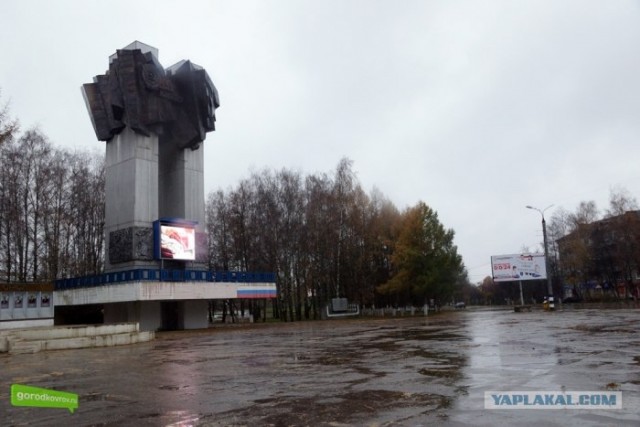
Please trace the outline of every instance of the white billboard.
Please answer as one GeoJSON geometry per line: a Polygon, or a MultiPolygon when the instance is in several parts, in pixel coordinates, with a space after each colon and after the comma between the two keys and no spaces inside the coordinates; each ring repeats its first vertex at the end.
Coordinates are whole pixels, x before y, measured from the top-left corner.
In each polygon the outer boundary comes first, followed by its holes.
{"type": "Polygon", "coordinates": [[[514,254],[510,255],[491,256],[492,275],[495,282],[515,281],[524,280],[539,280],[547,278],[546,271],[545,257],[544,254],[514,254]]]}

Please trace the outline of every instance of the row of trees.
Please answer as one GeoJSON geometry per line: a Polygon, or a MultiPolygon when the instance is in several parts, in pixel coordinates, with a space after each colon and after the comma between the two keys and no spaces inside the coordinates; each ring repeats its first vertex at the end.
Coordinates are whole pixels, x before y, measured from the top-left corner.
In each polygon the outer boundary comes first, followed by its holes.
{"type": "Polygon", "coordinates": [[[39,129],[31,129],[21,134],[18,121],[10,117],[5,105],[0,112],[0,281],[9,282],[45,281],[61,277],[95,274],[101,271],[103,263],[104,171],[102,156],[85,153],[75,153],[55,148],[39,129]]]}
{"type": "Polygon", "coordinates": [[[267,170],[253,174],[228,191],[219,190],[209,195],[207,202],[207,221],[210,249],[210,268],[214,270],[264,270],[277,272],[280,299],[277,314],[285,319],[299,319],[318,316],[322,306],[333,297],[345,297],[362,305],[423,305],[428,298],[449,301],[467,280],[462,261],[453,242],[454,232],[444,228],[434,210],[422,202],[402,213],[376,189],[369,196],[362,189],[352,169],[352,161],[343,158],[332,175],[316,174],[305,176],[290,170],[273,171],[267,170]]]}
{"type": "MultiPolygon", "coordinates": [[[[272,271],[277,273],[279,296],[276,314],[286,320],[320,316],[320,307],[333,297],[341,296],[364,305],[423,305],[427,299],[450,301],[468,281],[461,259],[454,244],[454,232],[445,228],[432,208],[421,202],[401,213],[378,189],[367,194],[360,185],[349,160],[342,159],[332,174],[320,173],[305,176],[290,170],[255,172],[232,189],[214,191],[208,195],[206,206],[210,266],[211,270],[272,271]]],[[[9,119],[6,108],[0,112],[0,282],[42,281],[102,273],[104,261],[104,163],[102,155],[57,149],[37,128],[20,133],[17,121],[9,119]]]]}
{"type": "Polygon", "coordinates": [[[3,138],[0,142],[0,244],[0,281],[10,282],[41,281],[62,277],[96,274],[102,270],[103,260],[104,187],[104,168],[98,156],[85,153],[74,153],[54,148],[44,135],[36,129],[29,130],[19,136],[15,125],[11,132],[3,134],[3,138]]]}

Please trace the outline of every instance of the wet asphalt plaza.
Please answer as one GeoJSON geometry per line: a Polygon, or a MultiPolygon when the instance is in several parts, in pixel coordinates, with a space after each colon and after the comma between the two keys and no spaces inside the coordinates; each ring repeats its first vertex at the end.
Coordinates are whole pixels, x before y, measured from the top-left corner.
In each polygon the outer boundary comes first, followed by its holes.
{"type": "Polygon", "coordinates": [[[640,425],[640,309],[570,309],[554,312],[515,313],[507,310],[470,309],[420,317],[336,320],[327,321],[216,327],[203,331],[159,333],[154,342],[113,348],[52,351],[23,355],[0,354],[0,425],[190,426],[416,426],[425,425],[470,426],[518,425],[545,426],[640,425]],[[484,409],[484,391],[621,391],[623,409],[484,409]],[[78,393],[80,406],[74,415],[63,409],[11,407],[10,385],[15,383],[78,393]]]}

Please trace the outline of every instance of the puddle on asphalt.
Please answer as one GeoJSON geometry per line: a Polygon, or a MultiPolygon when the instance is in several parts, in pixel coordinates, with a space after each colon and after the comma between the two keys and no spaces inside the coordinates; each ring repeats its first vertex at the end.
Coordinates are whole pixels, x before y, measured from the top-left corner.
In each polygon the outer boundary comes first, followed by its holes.
{"type": "Polygon", "coordinates": [[[421,375],[432,377],[443,378],[455,380],[460,378],[461,374],[458,366],[453,368],[423,368],[418,371],[421,375]]]}
{"type": "Polygon", "coordinates": [[[358,424],[364,419],[371,419],[382,411],[390,411],[397,419],[402,417],[403,412],[405,417],[408,410],[413,409],[415,413],[420,414],[434,412],[451,407],[451,397],[428,393],[417,393],[383,390],[362,390],[342,393],[333,396],[329,399],[323,399],[319,396],[301,397],[288,396],[279,398],[255,399],[252,405],[244,408],[215,415],[215,421],[213,416],[205,416],[200,419],[205,425],[234,425],[234,420],[243,420],[242,425],[267,425],[278,426],[301,425],[351,425],[358,424]],[[208,423],[209,418],[212,424],[208,423]]]}
{"type": "Polygon", "coordinates": [[[79,403],[81,404],[84,402],[106,401],[121,402],[126,402],[132,400],[126,396],[116,395],[101,393],[94,392],[90,393],[83,394],[79,396],[79,403]]]}

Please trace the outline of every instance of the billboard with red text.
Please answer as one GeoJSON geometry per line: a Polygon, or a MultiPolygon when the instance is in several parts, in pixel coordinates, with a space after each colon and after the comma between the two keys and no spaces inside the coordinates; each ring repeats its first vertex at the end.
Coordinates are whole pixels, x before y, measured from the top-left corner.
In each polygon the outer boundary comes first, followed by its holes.
{"type": "Polygon", "coordinates": [[[545,257],[544,254],[514,254],[508,255],[491,256],[492,275],[495,282],[527,280],[539,280],[547,278],[546,271],[545,257]]]}

